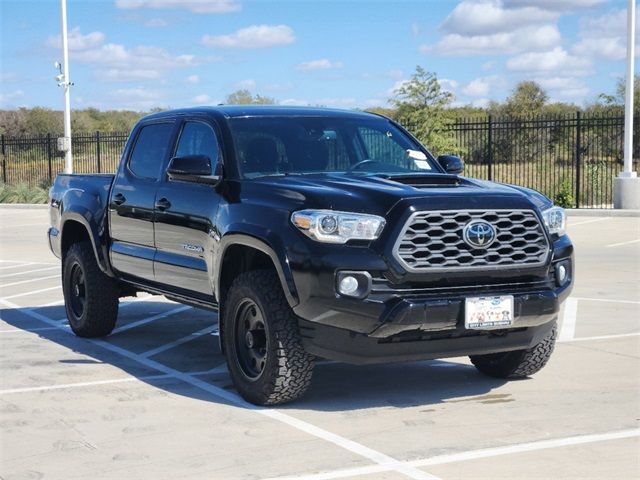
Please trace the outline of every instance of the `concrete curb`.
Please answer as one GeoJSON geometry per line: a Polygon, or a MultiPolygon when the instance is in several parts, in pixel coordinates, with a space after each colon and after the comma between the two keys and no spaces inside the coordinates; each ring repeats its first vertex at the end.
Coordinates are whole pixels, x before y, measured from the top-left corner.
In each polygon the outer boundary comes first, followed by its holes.
{"type": "Polygon", "coordinates": [[[48,208],[48,204],[21,204],[5,203],[1,203],[0,205],[0,209],[6,209],[10,210],[13,209],[35,209],[37,210],[42,209],[46,209],[48,208]]]}

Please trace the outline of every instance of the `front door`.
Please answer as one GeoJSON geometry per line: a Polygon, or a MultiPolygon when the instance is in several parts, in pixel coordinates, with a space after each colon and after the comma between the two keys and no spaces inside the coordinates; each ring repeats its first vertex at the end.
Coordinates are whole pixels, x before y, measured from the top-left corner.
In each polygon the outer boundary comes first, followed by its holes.
{"type": "MultiPolygon", "coordinates": [[[[211,185],[171,180],[164,174],[156,194],[155,243],[157,249],[154,268],[156,281],[169,286],[179,293],[197,296],[209,301],[213,300],[213,290],[209,271],[212,257],[215,228],[214,221],[220,200],[215,188],[211,185]]],[[[183,122],[175,151],[173,156],[204,155],[210,157],[212,169],[220,159],[220,146],[215,126],[208,121],[194,119],[183,122]]]]}
{"type": "Polygon", "coordinates": [[[112,266],[123,276],[135,280],[141,279],[149,281],[154,280],[153,259],[155,254],[154,235],[154,214],[155,198],[160,175],[166,162],[175,126],[174,121],[159,123],[151,123],[143,125],[134,132],[133,147],[127,150],[125,159],[115,178],[109,202],[109,219],[111,243],[110,253],[112,266]]]}

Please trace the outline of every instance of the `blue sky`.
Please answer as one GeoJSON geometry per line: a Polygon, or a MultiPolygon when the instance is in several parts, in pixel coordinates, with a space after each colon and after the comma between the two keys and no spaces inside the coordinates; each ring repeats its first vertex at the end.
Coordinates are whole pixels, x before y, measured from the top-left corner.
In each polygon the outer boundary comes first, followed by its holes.
{"type": "MultiPolygon", "coordinates": [[[[490,99],[503,100],[519,80],[535,80],[541,83],[553,99],[581,104],[593,101],[598,93],[615,91],[616,78],[625,75],[626,0],[474,0],[368,1],[120,0],[68,0],[68,14],[73,108],[125,109],[144,110],[154,107],[174,107],[221,103],[229,92],[242,88],[277,99],[282,104],[322,105],[349,108],[384,106],[395,88],[410,76],[417,64],[437,73],[443,87],[454,92],[457,104],[485,105],[490,99]]],[[[59,1],[1,0],[0,108],[43,106],[61,109],[62,95],[54,80],[53,62],[61,59],[59,1]]]]}

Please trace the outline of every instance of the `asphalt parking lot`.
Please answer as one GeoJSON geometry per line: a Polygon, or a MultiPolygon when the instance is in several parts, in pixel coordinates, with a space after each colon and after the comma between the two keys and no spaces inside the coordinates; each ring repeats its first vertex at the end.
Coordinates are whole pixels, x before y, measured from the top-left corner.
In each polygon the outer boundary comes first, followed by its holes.
{"type": "Polygon", "coordinates": [[[107,339],[94,341],[76,338],[67,327],[63,308],[59,262],[46,247],[47,210],[0,208],[0,378],[0,478],[5,479],[163,479],[167,478],[246,479],[490,479],[576,478],[631,479],[640,477],[640,218],[581,216],[569,218],[569,232],[577,248],[576,286],[561,315],[560,341],[547,367],[529,380],[506,382],[481,376],[466,358],[393,365],[355,366],[327,362],[318,364],[310,392],[298,403],[266,410],[245,404],[234,391],[218,348],[215,315],[152,296],[122,299],[117,330],[107,339]]]}

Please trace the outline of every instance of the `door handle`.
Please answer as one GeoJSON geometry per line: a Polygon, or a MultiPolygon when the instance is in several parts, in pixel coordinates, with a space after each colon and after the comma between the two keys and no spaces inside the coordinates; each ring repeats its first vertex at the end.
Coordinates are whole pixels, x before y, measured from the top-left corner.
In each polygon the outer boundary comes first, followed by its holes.
{"type": "Polygon", "coordinates": [[[126,202],[126,198],[123,194],[119,193],[118,193],[113,197],[113,201],[116,205],[120,205],[126,202]]]}
{"type": "Polygon", "coordinates": [[[163,198],[155,202],[155,208],[162,211],[169,209],[171,206],[171,204],[168,199],[164,198],[163,198]]]}

